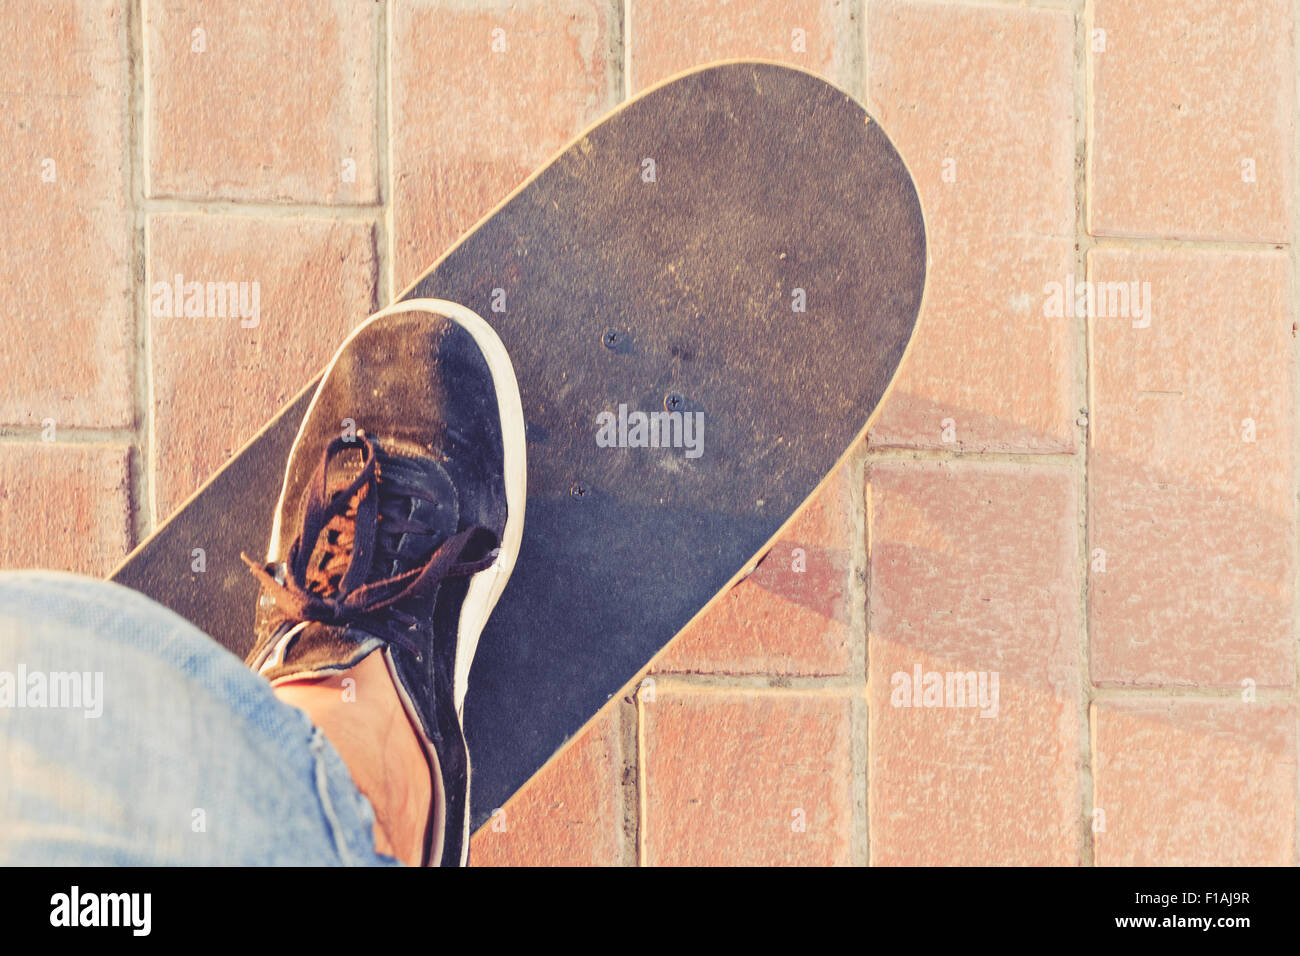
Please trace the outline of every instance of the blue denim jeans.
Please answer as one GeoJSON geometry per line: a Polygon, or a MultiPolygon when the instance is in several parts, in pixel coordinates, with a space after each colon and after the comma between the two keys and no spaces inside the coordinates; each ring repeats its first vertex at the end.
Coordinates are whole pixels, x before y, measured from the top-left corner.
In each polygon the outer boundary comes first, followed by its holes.
{"type": "Polygon", "coordinates": [[[122,586],[60,572],[0,572],[0,864],[119,865],[398,865],[373,849],[373,809],[357,788],[339,754],[305,713],[276,699],[268,683],[246,669],[237,658],[173,612],[122,586]]]}

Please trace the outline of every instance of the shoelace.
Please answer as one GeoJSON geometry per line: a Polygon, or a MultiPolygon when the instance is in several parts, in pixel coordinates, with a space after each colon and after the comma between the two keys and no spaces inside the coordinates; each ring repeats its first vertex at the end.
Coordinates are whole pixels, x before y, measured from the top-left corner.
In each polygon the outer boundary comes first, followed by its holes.
{"type": "Polygon", "coordinates": [[[496,560],[497,550],[476,561],[457,562],[474,536],[492,532],[473,526],[446,539],[423,561],[405,571],[371,580],[377,559],[393,563],[395,568],[405,561],[381,539],[381,532],[392,543],[407,534],[432,535],[433,529],[400,513],[412,498],[433,502],[427,491],[408,479],[399,464],[379,451],[369,436],[359,433],[354,441],[336,437],[327,447],[307,491],[302,529],[290,548],[284,582],[273,574],[274,565],[262,565],[242,553],[241,557],[288,620],[309,621],[338,625],[353,623],[419,656],[422,649],[407,635],[419,619],[397,605],[431,593],[442,579],[466,576],[489,568],[496,560]],[[343,450],[360,450],[364,467],[347,487],[327,495],[327,477],[331,461],[343,450]],[[312,556],[323,550],[325,559],[312,568],[312,556]],[[377,611],[387,611],[381,622],[377,611]],[[405,624],[407,633],[396,628],[405,624]]]}

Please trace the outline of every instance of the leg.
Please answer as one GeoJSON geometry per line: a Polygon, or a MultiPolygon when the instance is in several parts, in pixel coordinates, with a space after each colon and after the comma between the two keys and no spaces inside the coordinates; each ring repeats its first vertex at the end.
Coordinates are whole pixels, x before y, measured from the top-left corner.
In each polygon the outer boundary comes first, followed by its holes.
{"type": "Polygon", "coordinates": [[[376,813],[374,838],[377,851],[417,867],[422,861],[426,827],[433,795],[430,770],[414,726],[401,703],[381,655],[373,653],[346,673],[316,680],[285,683],[274,688],[277,698],[306,712],[341,754],[358,788],[368,798],[376,813]]]}
{"type": "Polygon", "coordinates": [[[249,667],[268,680],[283,699],[307,710],[349,761],[359,786],[374,801],[381,821],[378,843],[406,860],[423,862],[463,866],[468,854],[470,763],[463,725],[463,707],[477,641],[519,554],[526,491],[524,420],[519,392],[505,347],[485,320],[459,305],[435,300],[407,300],[380,312],[354,330],[326,369],[290,451],[264,563],[244,557],[262,585],[249,667]],[[364,717],[343,694],[349,687],[375,705],[364,717]],[[413,808],[423,798],[423,815],[413,808]]]}
{"type": "Polygon", "coordinates": [[[278,700],[268,685],[191,624],[128,588],[57,572],[0,573],[0,760],[6,785],[0,789],[0,863],[81,865],[362,864],[390,865],[397,862],[374,851],[372,810],[330,740],[300,711],[278,700]]]}

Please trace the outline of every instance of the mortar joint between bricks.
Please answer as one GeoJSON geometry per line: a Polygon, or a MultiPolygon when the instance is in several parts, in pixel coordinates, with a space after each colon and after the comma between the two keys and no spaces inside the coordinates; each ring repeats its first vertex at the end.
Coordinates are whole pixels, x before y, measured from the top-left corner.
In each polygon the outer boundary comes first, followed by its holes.
{"type": "MultiPolygon", "coordinates": [[[[1293,190],[1290,252],[1292,268],[1291,319],[1293,324],[1300,320],[1297,296],[1300,292],[1300,254],[1295,246],[1300,239],[1300,69],[1293,69],[1294,89],[1292,127],[1293,190]]],[[[1300,406],[1300,343],[1293,334],[1292,344],[1293,490],[1292,502],[1294,508],[1300,509],[1300,428],[1295,428],[1295,417],[1300,406]]],[[[1292,610],[1293,648],[1293,705],[1295,709],[1295,739],[1300,741],[1300,620],[1293,597],[1292,610]]],[[[1296,776],[1293,784],[1296,803],[1292,834],[1300,833],[1300,760],[1296,760],[1296,776]]],[[[1291,6],[1293,19],[1292,37],[1300,36],[1300,3],[1293,2],[1291,6]]],[[[1296,561],[1293,580],[1293,595],[1300,594],[1300,561],[1296,561]]],[[[1300,864],[1300,842],[1293,836],[1292,864],[1300,864]]],[[[1293,59],[1296,52],[1293,44],[1293,59]]]]}
{"type": "Polygon", "coordinates": [[[624,865],[637,866],[640,862],[641,824],[642,814],[641,800],[642,786],[641,778],[642,766],[640,742],[638,693],[635,689],[631,695],[618,701],[618,715],[620,735],[620,757],[618,785],[622,799],[621,840],[622,853],[621,861],[624,865]]]}
{"type": "MultiPolygon", "coordinates": [[[[1089,593],[1089,534],[1088,515],[1090,496],[1088,461],[1092,424],[1084,425],[1076,452],[1074,465],[1077,515],[1078,661],[1077,707],[1079,776],[1077,797],[1079,802],[1079,855],[1081,864],[1093,866],[1095,853],[1093,825],[1094,803],[1094,742],[1091,719],[1094,690],[1091,680],[1089,593]]],[[[1075,7],[1074,91],[1075,131],[1075,275],[1086,275],[1087,263],[1093,244],[1087,229],[1088,213],[1088,170],[1090,143],[1091,68],[1088,46],[1091,29],[1091,16],[1087,4],[1080,2],[1075,7]]],[[[1092,410],[1087,320],[1079,317],[1073,341],[1075,353],[1071,414],[1092,410]]]]}
{"type": "Polygon", "coordinates": [[[153,504],[152,403],[151,328],[146,291],[147,263],[147,211],[145,199],[146,158],[145,151],[145,133],[147,118],[145,114],[144,23],[143,0],[132,0],[126,5],[125,18],[128,74],[126,116],[127,216],[131,226],[132,294],[130,300],[132,317],[131,358],[133,393],[132,453],[128,481],[132,546],[144,540],[152,533],[157,518],[153,504]]]}

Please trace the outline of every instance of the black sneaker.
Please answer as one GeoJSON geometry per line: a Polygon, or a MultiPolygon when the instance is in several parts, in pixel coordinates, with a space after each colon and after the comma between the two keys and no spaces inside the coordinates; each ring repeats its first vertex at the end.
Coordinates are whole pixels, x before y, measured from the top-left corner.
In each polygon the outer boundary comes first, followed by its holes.
{"type": "Polygon", "coordinates": [[[404,706],[422,735],[434,783],[424,855],[426,865],[464,865],[468,858],[470,763],[461,720],[469,673],[480,633],[513,568],[521,540],[525,497],[525,442],[521,401],[509,357],[493,329],[470,309],[438,299],[402,301],[372,316],[348,337],[325,372],[291,450],[264,566],[245,558],[262,583],[256,618],[257,641],[246,663],[274,684],[346,671],[374,651],[382,652],[404,706]]]}

